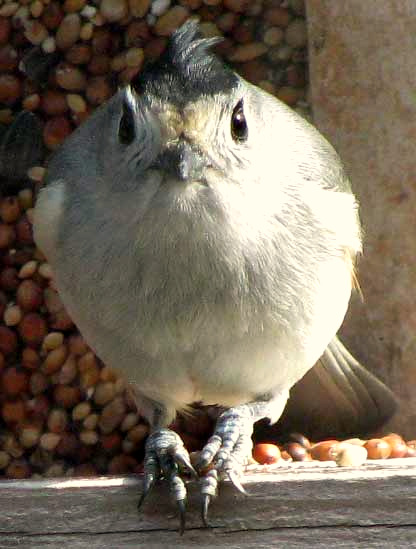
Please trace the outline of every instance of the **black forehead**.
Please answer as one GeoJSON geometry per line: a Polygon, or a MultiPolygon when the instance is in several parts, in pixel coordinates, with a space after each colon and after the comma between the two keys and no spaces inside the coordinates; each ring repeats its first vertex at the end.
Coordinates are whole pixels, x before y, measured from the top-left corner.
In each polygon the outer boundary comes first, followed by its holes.
{"type": "Polygon", "coordinates": [[[202,96],[213,95],[221,92],[226,94],[235,89],[238,83],[238,76],[214,54],[210,49],[220,40],[216,38],[210,39],[202,39],[198,24],[195,20],[187,20],[172,36],[165,51],[158,61],[148,65],[133,83],[133,87],[140,93],[153,95],[178,105],[195,100],[202,96]]]}

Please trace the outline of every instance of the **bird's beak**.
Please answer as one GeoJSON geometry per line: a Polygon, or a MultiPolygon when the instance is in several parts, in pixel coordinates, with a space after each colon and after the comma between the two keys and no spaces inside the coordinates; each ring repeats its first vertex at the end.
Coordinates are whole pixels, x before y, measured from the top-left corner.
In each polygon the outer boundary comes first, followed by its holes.
{"type": "Polygon", "coordinates": [[[180,139],[175,142],[170,144],[161,152],[156,161],[157,165],[166,175],[170,175],[179,181],[188,182],[204,182],[204,169],[207,165],[204,155],[193,145],[182,139],[180,139]]]}

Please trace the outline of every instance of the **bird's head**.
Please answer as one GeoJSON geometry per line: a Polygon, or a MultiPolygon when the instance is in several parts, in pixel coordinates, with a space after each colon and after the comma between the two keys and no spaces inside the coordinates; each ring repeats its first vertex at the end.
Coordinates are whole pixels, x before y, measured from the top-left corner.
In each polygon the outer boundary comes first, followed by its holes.
{"type": "MultiPolygon", "coordinates": [[[[304,180],[315,179],[321,183],[334,174],[328,172],[327,165],[333,164],[337,171],[339,164],[331,148],[312,126],[274,97],[243,79],[213,53],[212,48],[221,38],[202,38],[196,20],[189,20],[173,34],[163,55],[143,70],[131,85],[119,91],[70,136],[51,164],[51,170],[62,171],[62,165],[66,166],[67,176],[79,181],[83,189],[96,194],[98,202],[107,200],[108,194],[128,193],[143,215],[154,206],[172,211],[172,205],[185,212],[201,206],[226,215],[227,208],[231,203],[235,212],[258,208],[260,214],[268,214],[286,200],[285,194],[304,180]]],[[[51,175],[56,179],[60,173],[51,175]]]]}

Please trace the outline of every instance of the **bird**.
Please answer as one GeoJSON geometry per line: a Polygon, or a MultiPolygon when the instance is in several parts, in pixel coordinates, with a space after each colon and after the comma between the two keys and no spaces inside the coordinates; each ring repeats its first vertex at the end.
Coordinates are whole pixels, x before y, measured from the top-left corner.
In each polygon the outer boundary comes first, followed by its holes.
{"type": "MultiPolygon", "coordinates": [[[[34,238],[50,264],[60,296],[84,337],[104,363],[120,370],[129,383],[138,407],[151,426],[145,449],[142,503],[158,478],[166,479],[179,512],[181,533],[185,530],[186,472],[200,480],[202,522],[208,525],[208,509],[222,479],[228,479],[243,493],[242,472],[251,452],[253,425],[264,417],[274,424],[282,415],[292,387],[300,386],[298,401],[314,401],[308,387],[320,387],[322,399],[335,400],[341,419],[325,419],[334,425],[373,426],[388,418],[396,408],[392,391],[351,357],[336,335],[346,313],[351,293],[356,286],[355,264],[363,246],[357,202],[338,154],[314,126],[273,96],[243,79],[213,52],[219,38],[203,38],[198,22],[191,18],[173,33],[161,58],[145,66],[131,84],[121,88],[68,137],[48,162],[45,184],[39,192],[34,213],[34,238]],[[222,407],[214,431],[194,464],[179,435],[169,427],[178,412],[189,413],[194,402],[222,407]]],[[[326,401],[319,409],[331,409],[326,401]]],[[[310,417],[320,414],[314,407],[310,417]]]]}

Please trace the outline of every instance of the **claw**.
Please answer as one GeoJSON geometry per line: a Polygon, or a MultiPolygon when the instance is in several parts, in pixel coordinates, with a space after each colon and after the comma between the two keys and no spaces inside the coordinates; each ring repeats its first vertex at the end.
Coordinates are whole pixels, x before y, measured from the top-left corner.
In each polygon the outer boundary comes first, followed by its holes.
{"type": "Polygon", "coordinates": [[[203,525],[207,528],[210,526],[208,522],[208,510],[211,499],[211,498],[208,494],[204,494],[202,499],[201,512],[201,517],[203,525]]]}
{"type": "Polygon", "coordinates": [[[206,473],[200,480],[201,486],[201,516],[202,522],[205,527],[209,527],[208,518],[208,509],[212,499],[216,497],[218,485],[218,474],[217,470],[213,468],[206,473]]]}
{"type": "Polygon", "coordinates": [[[243,494],[247,496],[249,495],[241,483],[236,472],[232,470],[227,470],[227,475],[229,479],[232,483],[235,488],[243,494]]]}
{"type": "Polygon", "coordinates": [[[145,499],[153,487],[155,483],[155,477],[151,475],[147,476],[145,475],[143,482],[143,490],[137,505],[137,508],[139,511],[145,499]]]}
{"type": "Polygon", "coordinates": [[[179,528],[179,534],[182,536],[184,534],[186,523],[186,500],[182,499],[177,501],[177,505],[179,512],[180,523],[179,528]]]}
{"type": "Polygon", "coordinates": [[[197,473],[191,463],[187,452],[179,436],[169,429],[161,429],[152,433],[149,437],[146,443],[146,450],[144,464],[144,474],[143,491],[138,504],[138,508],[140,508],[148,494],[151,490],[156,480],[162,477],[167,481],[172,495],[178,509],[180,518],[179,533],[183,535],[185,528],[186,496],[186,486],[180,475],[180,468],[183,467],[196,477],[197,473]]]}
{"type": "Polygon", "coordinates": [[[176,453],[175,456],[177,462],[184,467],[187,471],[191,473],[192,477],[196,480],[199,476],[197,472],[186,455],[176,453]]]}

